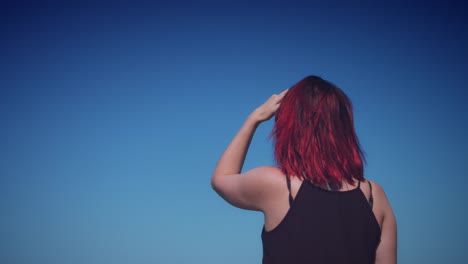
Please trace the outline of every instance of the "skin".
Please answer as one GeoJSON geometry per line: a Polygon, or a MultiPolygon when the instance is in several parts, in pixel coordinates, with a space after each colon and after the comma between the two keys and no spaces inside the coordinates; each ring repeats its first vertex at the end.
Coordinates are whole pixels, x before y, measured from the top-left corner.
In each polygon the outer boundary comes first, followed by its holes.
{"type": "MultiPolygon", "coordinates": [[[[232,205],[244,209],[264,212],[265,228],[268,231],[276,227],[283,219],[289,209],[288,197],[289,193],[286,185],[285,176],[277,167],[268,166],[258,167],[243,173],[241,171],[252,138],[257,127],[263,122],[270,119],[276,112],[287,89],[281,93],[272,95],[269,99],[251,113],[222,155],[216,166],[211,179],[211,184],[214,190],[224,199],[232,205]]],[[[376,264],[395,264],[397,257],[397,230],[395,217],[393,211],[382,187],[375,182],[371,181],[374,199],[373,212],[381,228],[381,240],[376,253],[376,264]]],[[[303,181],[297,177],[291,177],[291,192],[294,199],[303,181]]],[[[370,191],[368,184],[361,183],[361,188],[365,196],[369,199],[370,191]]],[[[346,191],[357,187],[357,181],[352,185],[345,183],[340,191],[346,191]]]]}

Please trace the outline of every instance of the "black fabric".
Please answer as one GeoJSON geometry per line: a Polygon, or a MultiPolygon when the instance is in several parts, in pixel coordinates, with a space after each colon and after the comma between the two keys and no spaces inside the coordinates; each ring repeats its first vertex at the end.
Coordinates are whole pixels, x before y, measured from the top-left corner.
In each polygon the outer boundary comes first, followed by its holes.
{"type": "MultiPolygon", "coordinates": [[[[267,232],[264,227],[262,232],[263,250],[263,264],[292,264],[313,263],[324,264],[331,263],[336,264],[357,263],[362,264],[375,262],[375,254],[380,238],[381,231],[370,204],[359,186],[353,190],[340,192],[327,190],[317,187],[305,179],[293,201],[290,193],[290,208],[283,220],[277,227],[267,232]]],[[[288,179],[288,188],[290,191],[290,183],[288,179]]]]}

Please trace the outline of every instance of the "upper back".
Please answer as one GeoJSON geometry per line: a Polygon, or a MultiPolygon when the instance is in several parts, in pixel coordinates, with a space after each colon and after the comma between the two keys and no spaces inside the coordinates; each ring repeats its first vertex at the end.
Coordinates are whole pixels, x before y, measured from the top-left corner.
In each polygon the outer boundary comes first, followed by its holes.
{"type": "Polygon", "coordinates": [[[376,199],[372,208],[368,201],[371,196],[371,187],[378,186],[374,182],[370,186],[367,181],[363,184],[357,184],[353,186],[345,184],[341,191],[331,191],[319,188],[307,181],[302,181],[295,177],[291,177],[290,192],[287,187],[285,175],[280,174],[276,175],[284,180],[274,180],[275,184],[282,182],[282,186],[275,186],[276,195],[264,206],[265,224],[262,234],[264,250],[264,263],[309,263],[313,261],[317,263],[374,263],[376,250],[379,243],[384,212],[382,205],[378,202],[379,188],[373,188],[373,195],[376,199]]]}

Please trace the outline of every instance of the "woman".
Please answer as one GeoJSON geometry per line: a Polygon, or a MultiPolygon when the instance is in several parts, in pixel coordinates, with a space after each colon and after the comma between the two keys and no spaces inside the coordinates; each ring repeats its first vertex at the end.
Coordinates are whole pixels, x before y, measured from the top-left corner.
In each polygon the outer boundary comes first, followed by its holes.
{"type": "Polygon", "coordinates": [[[263,263],[396,263],[396,221],[388,200],[381,186],[364,178],[363,167],[364,158],[354,129],[352,104],[348,97],[337,87],[320,77],[308,76],[289,89],[277,95],[273,95],[263,104],[252,112],[219,160],[213,173],[211,183],[216,192],[228,202],[236,207],[263,212],[265,223],[262,231],[263,251],[263,263]],[[274,139],[275,155],[278,167],[264,166],[241,173],[244,160],[253,135],[258,125],[262,122],[270,119],[275,114],[275,122],[272,134],[274,139]]]}

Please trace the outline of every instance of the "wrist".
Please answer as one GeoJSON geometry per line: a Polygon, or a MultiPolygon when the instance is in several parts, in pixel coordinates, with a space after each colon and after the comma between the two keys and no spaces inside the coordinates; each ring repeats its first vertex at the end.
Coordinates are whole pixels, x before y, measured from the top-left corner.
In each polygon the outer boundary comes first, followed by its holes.
{"type": "Polygon", "coordinates": [[[257,115],[255,111],[251,113],[248,117],[246,121],[247,122],[255,126],[257,126],[262,122],[261,118],[257,115]]]}

